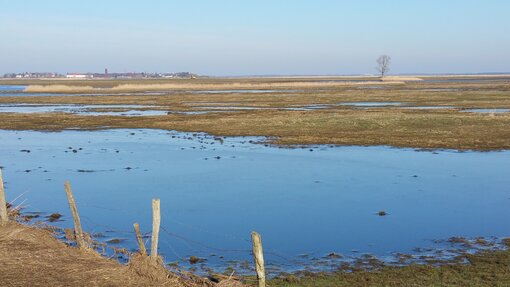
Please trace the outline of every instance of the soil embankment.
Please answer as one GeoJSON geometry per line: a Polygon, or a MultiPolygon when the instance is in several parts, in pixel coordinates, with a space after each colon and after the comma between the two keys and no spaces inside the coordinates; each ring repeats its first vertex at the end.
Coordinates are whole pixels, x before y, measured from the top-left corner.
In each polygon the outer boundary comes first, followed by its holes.
{"type": "Polygon", "coordinates": [[[201,286],[184,284],[177,278],[169,278],[163,281],[141,275],[136,269],[102,257],[97,254],[68,246],[54,238],[48,231],[38,228],[29,227],[14,223],[10,223],[0,227],[0,286],[7,286],[168,286],[172,287],[183,286],[201,286]]]}

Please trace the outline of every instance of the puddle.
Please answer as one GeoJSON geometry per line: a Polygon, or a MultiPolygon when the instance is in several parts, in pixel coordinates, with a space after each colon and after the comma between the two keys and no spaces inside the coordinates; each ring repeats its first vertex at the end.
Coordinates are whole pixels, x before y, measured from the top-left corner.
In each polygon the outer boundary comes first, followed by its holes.
{"type": "Polygon", "coordinates": [[[50,105],[28,104],[0,104],[0,113],[53,113],[58,112],[65,113],[69,113],[81,115],[100,116],[110,115],[111,116],[152,116],[167,115],[167,111],[159,110],[135,110],[133,109],[150,108],[150,106],[136,105],[50,105]],[[119,111],[96,111],[96,109],[104,109],[121,110],[119,111]]]}
{"type": "Polygon", "coordinates": [[[348,102],[344,103],[339,103],[339,105],[349,106],[362,107],[375,107],[394,106],[400,106],[403,104],[400,102],[348,102]]]}
{"type": "Polygon", "coordinates": [[[68,228],[73,226],[62,185],[65,180],[70,180],[85,231],[104,235],[99,240],[123,239],[115,247],[137,248],[132,228],[133,222],[139,222],[143,234],[150,231],[152,198],[161,198],[162,226],[160,233],[160,252],[168,262],[178,262],[179,266],[194,267],[200,265],[222,271],[230,264],[243,268],[243,262],[251,262],[250,231],[255,230],[262,234],[266,262],[273,272],[313,268],[338,269],[338,261],[322,259],[330,253],[338,254],[345,258],[355,258],[367,253],[380,258],[392,258],[397,253],[420,254],[414,251],[417,247],[427,250],[450,247],[433,240],[454,237],[475,238],[479,236],[501,238],[508,235],[508,223],[502,219],[509,218],[510,151],[492,152],[462,152],[450,151],[418,152],[414,150],[383,147],[314,147],[287,149],[252,143],[263,139],[213,137],[198,133],[182,133],[154,130],[107,130],[103,131],[67,131],[50,133],[27,131],[0,131],[0,164],[3,168],[7,200],[12,200],[20,195],[30,211],[45,211],[64,215],[52,224],[68,228]],[[195,265],[188,264],[190,256],[205,258],[206,262],[195,265]],[[387,216],[378,216],[382,210],[387,216]]]}
{"type": "Polygon", "coordinates": [[[469,109],[461,110],[461,112],[479,113],[490,113],[488,114],[495,113],[506,113],[510,112],[510,109],[504,108],[485,109],[480,108],[478,109],[469,109]]]}
{"type": "Polygon", "coordinates": [[[218,110],[209,110],[207,111],[168,111],[167,114],[175,114],[192,115],[210,114],[213,113],[223,113],[228,112],[230,111],[218,110]]]}
{"type": "Polygon", "coordinates": [[[167,111],[155,110],[127,110],[129,111],[114,112],[116,111],[100,112],[83,111],[73,112],[73,113],[81,115],[100,116],[158,116],[167,115],[168,113],[167,111]]]}
{"type": "Polygon", "coordinates": [[[0,93],[3,92],[22,92],[25,88],[27,86],[17,85],[0,85],[0,93]]]}
{"type": "Polygon", "coordinates": [[[425,110],[432,109],[430,110],[439,109],[453,109],[457,107],[451,106],[405,106],[407,107],[402,107],[400,108],[407,109],[418,109],[425,110]]]}
{"type": "Polygon", "coordinates": [[[61,112],[65,112],[72,108],[72,106],[64,105],[54,105],[50,106],[44,105],[20,104],[0,104],[0,113],[40,113],[61,112]]]}
{"type": "Polygon", "coordinates": [[[219,113],[248,110],[278,110],[309,111],[331,107],[328,105],[313,105],[298,107],[287,108],[257,107],[231,106],[193,106],[193,108],[202,109],[204,111],[178,111],[156,110],[138,110],[150,108],[152,106],[134,105],[53,105],[31,104],[0,104],[0,113],[51,113],[55,112],[70,113],[81,115],[100,116],[158,116],[172,114],[196,115],[214,113],[219,113]],[[110,109],[114,111],[99,111],[96,109],[110,109]]]}

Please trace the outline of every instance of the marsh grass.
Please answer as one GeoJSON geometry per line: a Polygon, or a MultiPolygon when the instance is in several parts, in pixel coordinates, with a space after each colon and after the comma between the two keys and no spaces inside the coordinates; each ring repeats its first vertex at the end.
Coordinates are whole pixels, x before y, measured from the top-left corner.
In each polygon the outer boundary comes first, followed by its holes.
{"type": "MultiPolygon", "coordinates": [[[[405,84],[381,86],[376,89],[364,89],[359,86],[338,86],[319,89],[315,88],[263,93],[190,93],[178,91],[161,95],[131,95],[127,94],[103,95],[99,93],[92,95],[17,97],[0,96],[0,103],[65,104],[145,105],[151,107],[146,109],[174,112],[204,111],[204,107],[224,107],[226,112],[206,114],[171,114],[164,116],[130,117],[126,116],[97,116],[93,117],[68,114],[0,114],[0,128],[42,130],[123,128],[150,128],[211,133],[215,135],[232,136],[269,136],[272,143],[282,145],[323,144],[346,145],[387,145],[400,147],[493,150],[510,148],[510,113],[488,114],[460,113],[459,110],[467,108],[510,108],[510,81],[486,82],[462,82],[444,83],[410,82],[405,84]],[[362,109],[337,104],[348,102],[378,102],[400,102],[408,106],[450,106],[454,108],[430,110],[405,109],[398,107],[385,107],[362,109]],[[303,111],[287,110],[312,105],[326,105],[323,109],[303,111]],[[240,107],[263,108],[259,110],[237,110],[229,107],[240,107]]],[[[295,85],[309,80],[273,79],[269,80],[255,79],[198,80],[198,85],[237,85],[240,81],[244,85],[295,85]]],[[[101,86],[89,85],[100,90],[113,83],[102,81],[101,86]]],[[[183,85],[197,85],[190,81],[176,81],[183,85]]],[[[150,85],[154,84],[153,80],[148,80],[150,85]]],[[[169,81],[160,83],[166,86],[169,81]]]]}
{"type": "MultiPolygon", "coordinates": [[[[483,251],[474,255],[466,254],[458,256],[457,261],[466,261],[468,264],[451,264],[439,266],[423,265],[414,264],[403,267],[382,267],[375,270],[368,271],[364,270],[351,270],[351,272],[346,272],[342,270],[329,274],[320,274],[304,273],[300,275],[291,275],[281,276],[270,281],[268,284],[275,287],[328,287],[361,286],[367,287],[372,286],[471,286],[475,287],[488,286],[510,286],[510,251],[504,250],[502,251],[483,251]]],[[[510,240],[506,239],[504,243],[508,246],[510,240]]]]}

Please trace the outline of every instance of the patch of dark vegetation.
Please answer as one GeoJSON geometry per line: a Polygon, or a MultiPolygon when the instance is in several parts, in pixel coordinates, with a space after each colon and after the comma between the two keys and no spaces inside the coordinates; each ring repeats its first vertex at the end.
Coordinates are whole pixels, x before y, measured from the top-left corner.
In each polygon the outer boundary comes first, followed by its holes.
{"type": "Polygon", "coordinates": [[[114,238],[112,239],[110,239],[106,241],[106,243],[111,244],[118,244],[125,241],[127,239],[114,238]]]}
{"type": "Polygon", "coordinates": [[[48,222],[54,222],[59,221],[62,216],[61,214],[57,213],[53,213],[47,216],[46,217],[48,222]]]}
{"type": "Polygon", "coordinates": [[[378,212],[377,215],[380,216],[384,216],[388,215],[386,211],[382,210],[378,212]]]}
{"type": "Polygon", "coordinates": [[[98,172],[95,170],[81,169],[78,169],[77,172],[84,173],[89,173],[98,172]]]}
{"type": "Polygon", "coordinates": [[[40,217],[40,215],[38,214],[25,214],[21,216],[21,220],[25,222],[28,222],[32,220],[40,217]]]}
{"type": "Polygon", "coordinates": [[[194,256],[190,256],[189,259],[188,258],[190,264],[196,264],[205,262],[207,259],[194,256]]]}
{"type": "Polygon", "coordinates": [[[447,240],[447,241],[451,243],[462,244],[467,244],[469,243],[465,238],[461,237],[452,237],[447,240]]]}
{"type": "Polygon", "coordinates": [[[330,253],[325,256],[325,258],[333,259],[342,258],[342,256],[340,254],[333,252],[330,253]]]}

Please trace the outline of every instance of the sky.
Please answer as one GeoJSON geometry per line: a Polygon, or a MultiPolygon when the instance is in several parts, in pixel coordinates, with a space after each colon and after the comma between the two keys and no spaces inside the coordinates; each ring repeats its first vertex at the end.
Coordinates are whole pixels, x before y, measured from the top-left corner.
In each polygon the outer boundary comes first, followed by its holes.
{"type": "Polygon", "coordinates": [[[59,0],[0,0],[0,74],[11,72],[102,72],[106,67],[112,72],[173,72],[188,71],[202,75],[221,76],[266,75],[339,75],[376,73],[376,57],[385,54],[392,56],[391,74],[510,72],[510,0],[272,0],[165,0],[108,0],[67,1],[59,0]]]}

